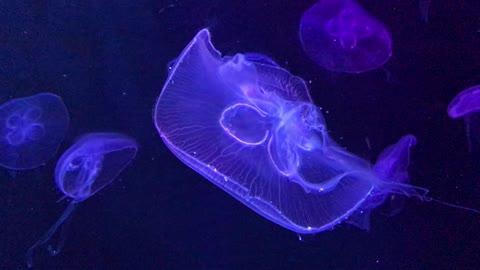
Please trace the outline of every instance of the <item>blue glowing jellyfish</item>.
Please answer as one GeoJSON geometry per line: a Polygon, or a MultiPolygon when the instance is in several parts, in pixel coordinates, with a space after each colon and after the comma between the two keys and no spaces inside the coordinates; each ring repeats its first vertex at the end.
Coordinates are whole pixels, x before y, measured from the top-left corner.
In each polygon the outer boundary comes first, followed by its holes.
{"type": "Polygon", "coordinates": [[[330,71],[352,73],[360,73],[374,69],[384,64],[390,57],[392,53],[391,42],[391,37],[386,27],[379,21],[370,16],[362,7],[353,0],[321,0],[304,13],[301,19],[299,33],[300,39],[304,50],[309,57],[320,66],[330,71]]]}
{"type": "Polygon", "coordinates": [[[66,108],[60,97],[50,93],[41,93],[29,97],[14,99],[7,102],[0,106],[0,166],[14,170],[22,170],[35,168],[42,165],[53,157],[57,151],[66,134],[69,124],[69,116],[66,108]]]}
{"type": "Polygon", "coordinates": [[[256,54],[239,54],[223,57],[211,44],[209,31],[203,28],[187,46],[175,62],[156,104],[153,117],[157,130],[168,148],[184,163],[262,216],[286,228],[299,233],[314,233],[329,229],[347,219],[352,223],[363,228],[368,228],[369,211],[381,204],[391,192],[421,197],[416,188],[408,185],[407,169],[409,157],[409,148],[417,142],[413,136],[407,135],[396,144],[386,149],[375,166],[345,150],[329,138],[325,122],[319,109],[313,104],[304,81],[278,66],[270,58],[256,54]]]}
{"type": "MultiPolygon", "coordinates": [[[[76,205],[88,198],[103,188],[115,179],[118,175],[132,160],[135,156],[138,148],[137,143],[132,139],[124,135],[116,133],[92,133],[83,136],[63,154],[57,163],[55,171],[55,180],[56,184],[62,193],[64,193],[64,198],[72,198],[70,204],[55,224],[27,251],[26,260],[28,266],[32,268],[33,262],[33,251],[39,246],[44,244],[52,237],[55,232],[70,216],[76,205]]],[[[48,245],[48,249],[51,255],[56,255],[62,250],[64,239],[64,235],[56,248],[48,245]]]]}
{"type": "Polygon", "coordinates": [[[453,119],[463,117],[464,119],[467,138],[469,152],[476,151],[480,151],[480,85],[475,85],[464,90],[459,93],[450,103],[447,110],[449,116],[453,119]]]}

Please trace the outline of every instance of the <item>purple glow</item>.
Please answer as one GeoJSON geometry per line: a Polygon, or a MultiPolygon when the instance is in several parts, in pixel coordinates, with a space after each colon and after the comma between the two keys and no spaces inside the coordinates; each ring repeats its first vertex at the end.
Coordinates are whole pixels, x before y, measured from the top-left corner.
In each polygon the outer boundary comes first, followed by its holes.
{"type": "Polygon", "coordinates": [[[299,33],[301,42],[304,50],[309,57],[319,65],[330,71],[352,73],[359,73],[374,69],[384,64],[390,57],[392,53],[391,44],[391,38],[389,32],[383,24],[369,15],[362,7],[353,0],[321,0],[305,12],[301,20],[299,33]]]}
{"type": "MultiPolygon", "coordinates": [[[[55,181],[61,192],[72,199],[68,207],[52,227],[36,242],[28,249],[26,256],[26,262],[28,267],[33,267],[33,250],[49,241],[58,228],[70,217],[76,205],[94,194],[103,188],[115,179],[118,175],[132,160],[135,156],[138,148],[137,143],[132,139],[124,135],[116,133],[91,133],[83,136],[63,154],[57,163],[55,171],[55,181]]],[[[63,235],[56,247],[48,246],[48,250],[52,256],[61,252],[65,240],[63,235]]]]}
{"type": "Polygon", "coordinates": [[[11,100],[0,106],[0,153],[0,165],[9,169],[20,170],[36,168],[42,165],[53,157],[64,138],[69,125],[69,116],[66,108],[60,97],[50,93],[43,93],[35,95],[11,100]]]}
{"type": "Polygon", "coordinates": [[[459,93],[450,103],[447,110],[449,116],[454,119],[465,116],[470,113],[480,110],[480,85],[476,85],[466,89],[459,93]]]}
{"type": "Polygon", "coordinates": [[[466,135],[467,137],[467,146],[469,152],[475,151],[476,152],[480,151],[480,115],[476,112],[480,111],[480,85],[476,85],[466,89],[460,92],[450,103],[447,110],[449,117],[454,119],[462,117],[464,118],[466,135]]]}
{"type": "Polygon", "coordinates": [[[203,176],[264,217],[286,228],[299,233],[314,233],[329,229],[347,219],[352,223],[363,228],[367,228],[369,214],[358,216],[357,213],[366,213],[380,204],[392,192],[421,197],[414,188],[406,184],[408,177],[406,172],[409,149],[415,139],[410,135],[402,138],[396,146],[388,148],[378,161],[378,169],[373,170],[370,163],[346,151],[329,138],[323,116],[311,99],[304,81],[280,67],[270,58],[257,54],[223,56],[213,47],[208,30],[204,29],[199,32],[177,59],[157,101],[154,113],[154,122],[159,133],[166,145],[180,160],[203,176]]]}
{"type": "Polygon", "coordinates": [[[132,139],[124,135],[116,133],[91,133],[83,136],[63,154],[57,163],[55,171],[55,181],[59,189],[67,196],[77,201],[81,201],[93,195],[114,180],[117,176],[132,160],[135,156],[138,148],[136,142],[132,139]]]}

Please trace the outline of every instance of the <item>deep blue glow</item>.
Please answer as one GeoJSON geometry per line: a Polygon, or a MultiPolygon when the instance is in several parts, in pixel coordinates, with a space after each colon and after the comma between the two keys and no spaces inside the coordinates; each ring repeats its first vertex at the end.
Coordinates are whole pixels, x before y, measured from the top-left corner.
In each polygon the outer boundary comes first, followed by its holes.
{"type": "Polygon", "coordinates": [[[0,166],[15,170],[22,170],[35,168],[42,165],[53,157],[57,151],[60,144],[64,138],[69,125],[69,116],[66,108],[60,97],[50,93],[43,93],[35,95],[11,100],[0,106],[0,154],[0,166]]]}
{"type": "Polygon", "coordinates": [[[301,20],[299,34],[303,49],[310,58],[319,65],[328,70],[337,72],[358,73],[374,69],[384,64],[391,57],[391,38],[389,33],[385,26],[379,21],[370,16],[362,7],[353,0],[321,0],[304,13],[301,20]]]}
{"type": "Polygon", "coordinates": [[[405,184],[408,180],[407,169],[409,157],[409,147],[415,144],[415,138],[408,134],[396,144],[386,149],[375,167],[341,148],[329,138],[322,114],[312,102],[304,81],[278,66],[264,57],[239,54],[224,57],[213,47],[208,30],[204,29],[199,32],[176,60],[157,102],[154,113],[154,121],[161,137],[169,149],[184,163],[264,217],[286,228],[299,233],[314,233],[328,229],[348,218],[356,225],[364,228],[368,226],[369,211],[379,205],[390,192],[419,196],[413,187],[405,184]]]}
{"type": "MultiPolygon", "coordinates": [[[[124,135],[116,133],[91,133],[83,136],[63,154],[57,163],[55,171],[55,182],[62,193],[67,197],[72,199],[71,203],[54,225],[27,251],[26,260],[29,267],[33,266],[33,253],[34,249],[48,241],[59,227],[69,218],[76,205],[94,194],[103,188],[115,179],[118,175],[132,160],[135,156],[138,148],[137,143],[132,139],[124,135]]],[[[57,248],[47,247],[52,256],[57,254],[62,250],[64,238],[62,238],[57,248]]]]}
{"type": "Polygon", "coordinates": [[[455,96],[448,106],[447,112],[450,118],[456,119],[456,118],[464,117],[466,135],[467,137],[467,143],[469,152],[479,152],[480,150],[480,85],[476,85],[463,90],[455,96]]]}

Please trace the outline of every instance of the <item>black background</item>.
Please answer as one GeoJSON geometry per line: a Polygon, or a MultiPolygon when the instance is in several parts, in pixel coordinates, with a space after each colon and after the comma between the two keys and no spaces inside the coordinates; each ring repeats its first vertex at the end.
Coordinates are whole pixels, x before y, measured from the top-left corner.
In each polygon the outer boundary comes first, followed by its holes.
{"type": "MultiPolygon", "coordinates": [[[[417,136],[419,143],[413,150],[411,168],[412,183],[430,189],[433,198],[480,209],[480,155],[468,154],[463,120],[450,120],[445,112],[448,102],[462,89],[480,83],[480,1],[432,0],[428,23],[420,19],[418,0],[365,0],[359,2],[390,30],[393,38],[393,56],[382,68],[358,75],[336,74],[324,70],[310,61],[302,51],[298,37],[298,27],[301,16],[316,0],[264,0],[78,1],[1,1],[0,6],[0,103],[41,92],[52,92],[61,95],[69,110],[71,119],[69,132],[56,158],[80,135],[88,132],[111,131],[127,133],[138,140],[140,148],[137,158],[112,184],[81,204],[73,214],[63,252],[51,258],[43,248],[35,253],[35,269],[480,269],[480,216],[474,213],[413,199],[408,200],[403,211],[394,217],[388,217],[380,210],[373,213],[370,233],[348,225],[341,225],[332,230],[303,238],[264,219],[178,161],[165,147],[152,124],[152,108],[167,76],[167,66],[202,27],[209,27],[214,45],[227,56],[240,52],[258,52],[268,55],[283,67],[306,80],[315,103],[322,108],[331,137],[350,151],[373,162],[381,150],[408,132],[417,136]]],[[[54,159],[36,170],[15,172],[0,169],[0,269],[25,269],[24,253],[54,222],[66,207],[67,201],[55,203],[62,196],[53,182],[54,159]]]]}

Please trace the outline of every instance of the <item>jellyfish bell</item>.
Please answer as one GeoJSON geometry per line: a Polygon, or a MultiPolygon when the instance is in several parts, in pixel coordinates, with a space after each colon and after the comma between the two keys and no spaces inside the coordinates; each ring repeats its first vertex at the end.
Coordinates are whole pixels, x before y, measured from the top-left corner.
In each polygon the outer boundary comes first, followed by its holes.
{"type": "Polygon", "coordinates": [[[378,20],[369,15],[355,0],[320,0],[304,13],[301,19],[299,31],[299,35],[302,46],[307,56],[320,66],[330,71],[336,72],[353,73],[360,73],[375,69],[381,66],[388,61],[392,54],[391,36],[387,28],[378,20]]]}
{"type": "Polygon", "coordinates": [[[457,94],[452,100],[448,106],[447,111],[450,118],[455,119],[463,117],[465,124],[465,129],[467,140],[468,152],[480,152],[480,85],[475,85],[464,90],[457,94]]]}
{"type": "MultiPolygon", "coordinates": [[[[91,133],[83,136],[70,147],[61,157],[57,163],[55,171],[55,183],[64,196],[58,200],[61,201],[69,197],[71,201],[69,205],[54,225],[36,242],[28,249],[26,256],[26,262],[28,267],[33,267],[33,253],[35,249],[50,240],[59,227],[63,224],[65,229],[65,224],[78,204],[87,199],[102,189],[116,178],[133,159],[136,155],[138,147],[134,139],[122,134],[116,133],[91,133]]],[[[56,255],[62,250],[65,237],[62,233],[60,241],[56,247],[49,245],[47,248],[51,255],[56,255]]]]}
{"type": "Polygon", "coordinates": [[[463,117],[469,114],[480,110],[480,85],[476,85],[463,90],[458,94],[454,98],[450,103],[447,110],[449,116],[453,119],[463,117]]]}
{"type": "MultiPolygon", "coordinates": [[[[345,221],[368,230],[370,213],[381,204],[392,194],[417,198],[428,201],[436,201],[427,196],[428,190],[410,184],[407,170],[410,159],[410,148],[418,142],[413,135],[405,135],[396,143],[385,149],[374,165],[347,151],[328,136],[325,120],[311,99],[305,82],[279,66],[268,57],[258,54],[236,54],[232,56],[223,56],[212,44],[209,30],[202,29],[180,54],[170,72],[154,108],[153,119],[159,135],[171,152],[185,164],[263,217],[285,228],[300,234],[310,234],[328,230],[345,221]]],[[[475,210],[437,201],[446,205],[469,210],[475,210]]]]}
{"type": "Polygon", "coordinates": [[[24,170],[36,168],[44,164],[49,160],[53,158],[65,136],[69,125],[69,117],[67,109],[65,105],[60,97],[51,93],[41,93],[31,96],[14,99],[0,105],[0,153],[0,166],[4,167],[11,170],[24,170]]]}
{"type": "MultiPolygon", "coordinates": [[[[295,232],[310,234],[330,229],[345,220],[353,220],[357,213],[368,213],[383,202],[388,194],[396,193],[423,198],[423,189],[409,185],[407,171],[410,147],[417,141],[412,135],[407,135],[392,147],[387,148],[374,166],[337,145],[328,135],[324,118],[313,103],[304,81],[277,65],[270,58],[257,54],[224,56],[212,46],[209,30],[204,29],[199,32],[178,57],[158,98],[153,115],[155,124],[160,136],[172,153],[188,166],[265,218],[295,232]]],[[[362,215],[354,224],[360,227],[367,227],[369,215],[362,215]]]]}

